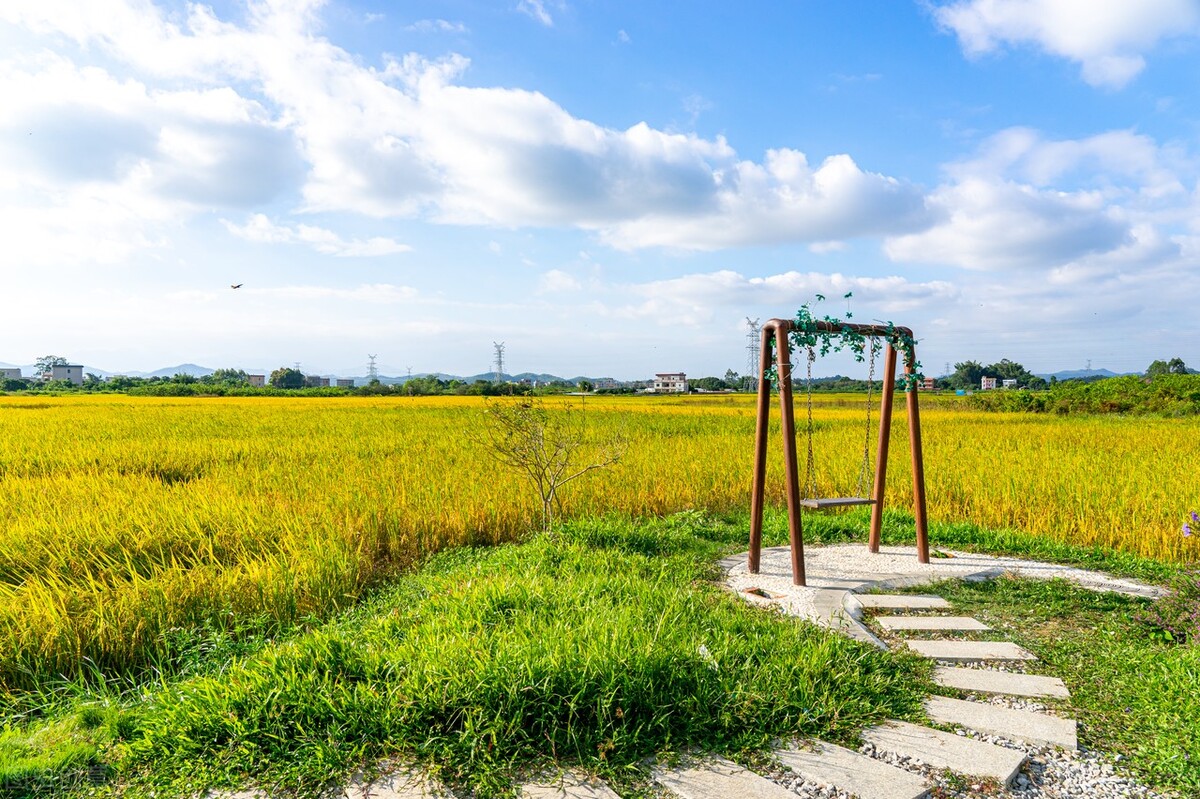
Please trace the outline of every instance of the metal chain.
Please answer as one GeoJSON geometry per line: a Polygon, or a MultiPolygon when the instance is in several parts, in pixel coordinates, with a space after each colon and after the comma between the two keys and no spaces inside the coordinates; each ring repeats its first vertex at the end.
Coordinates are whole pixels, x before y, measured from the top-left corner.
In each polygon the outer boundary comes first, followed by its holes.
{"type": "Polygon", "coordinates": [[[870,453],[871,415],[872,402],[877,352],[879,343],[873,336],[870,343],[866,418],[864,434],[864,446],[857,487],[857,496],[865,498],[871,489],[870,480],[870,453]]]}
{"type": "Polygon", "coordinates": [[[816,355],[813,346],[809,345],[807,349],[807,368],[806,385],[807,407],[807,454],[805,488],[804,498],[817,498],[813,439],[814,435],[813,404],[812,370],[816,355]]]}

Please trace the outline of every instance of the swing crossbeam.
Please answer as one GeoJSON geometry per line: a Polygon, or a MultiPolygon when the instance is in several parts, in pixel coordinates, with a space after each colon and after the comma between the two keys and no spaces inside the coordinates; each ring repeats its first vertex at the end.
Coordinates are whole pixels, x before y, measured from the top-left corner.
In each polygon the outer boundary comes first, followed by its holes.
{"type": "Polygon", "coordinates": [[[852,506],[869,505],[875,504],[876,500],[872,498],[860,497],[832,497],[830,498],[804,498],[800,500],[800,505],[809,509],[818,510],[829,508],[852,506]]]}
{"type": "MultiPolygon", "coordinates": [[[[880,545],[893,399],[896,391],[895,380],[897,353],[892,337],[899,335],[905,339],[904,373],[911,378],[916,369],[916,357],[912,331],[907,328],[877,325],[844,324],[821,321],[815,323],[818,331],[836,333],[848,329],[862,336],[879,337],[885,340],[885,366],[880,402],[880,420],[874,478],[870,498],[856,497],[802,499],[796,452],[796,430],[792,394],[791,366],[787,339],[794,327],[790,320],[771,319],[761,328],[761,337],[754,471],[751,499],[750,539],[747,570],[754,575],[760,570],[771,386],[767,374],[771,367],[771,352],[776,356],[775,370],[779,377],[779,392],[792,572],[795,585],[805,586],[801,507],[816,508],[868,504],[872,506],[868,550],[877,555],[880,545]]],[[[917,391],[911,386],[905,391],[913,485],[913,512],[919,563],[929,563],[929,554],[924,473],[917,391]]]]}

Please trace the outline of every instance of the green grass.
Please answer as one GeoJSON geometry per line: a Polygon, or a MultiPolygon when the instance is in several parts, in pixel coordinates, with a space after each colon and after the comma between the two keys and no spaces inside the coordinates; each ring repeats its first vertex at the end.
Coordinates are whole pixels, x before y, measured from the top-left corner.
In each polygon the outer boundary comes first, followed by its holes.
{"type": "Polygon", "coordinates": [[[622,783],[636,782],[642,760],[695,748],[732,754],[763,750],[774,738],[808,734],[849,743],[862,726],[888,718],[918,718],[927,667],[914,657],[878,651],[813,626],[750,607],[715,584],[714,557],[738,545],[742,528],[688,512],[658,523],[636,525],[615,520],[577,524],[525,544],[446,552],[334,621],[218,663],[203,653],[183,662],[183,674],[120,697],[119,721],[97,718],[91,740],[79,734],[79,697],[60,696],[41,718],[22,725],[3,745],[10,776],[42,769],[41,778],[77,773],[84,761],[61,762],[48,759],[68,746],[32,747],[37,736],[57,725],[76,724],[67,742],[107,765],[126,795],[185,795],[199,785],[238,785],[246,781],[305,792],[344,778],[357,767],[385,757],[420,763],[451,784],[472,788],[481,796],[502,795],[520,772],[553,762],[575,763],[622,783]]]}
{"type": "MultiPolygon", "coordinates": [[[[6,725],[0,733],[0,785],[15,797],[59,795],[185,796],[200,786],[257,784],[309,793],[383,758],[420,763],[451,784],[502,796],[520,775],[548,764],[577,764],[621,786],[645,785],[644,760],[698,749],[750,759],[777,738],[806,734],[851,744],[860,727],[887,718],[919,719],[928,666],[910,655],[883,652],[746,605],[717,586],[715,560],[745,548],[746,514],[715,518],[690,510],[658,521],[582,520],[523,544],[447,551],[373,593],[356,607],[328,622],[302,621],[269,637],[256,622],[168,632],[162,655],[149,668],[117,678],[96,671],[1,698],[6,725]]],[[[1145,602],[1048,583],[1005,580],[986,584],[947,583],[936,588],[962,611],[997,621],[1071,687],[1084,745],[1130,754],[1132,767],[1154,784],[1196,791],[1199,648],[1166,645],[1131,617],[1145,602]]],[[[1020,533],[936,522],[930,532],[934,546],[1038,557],[1161,582],[1178,573],[1178,568],[1124,554],[1060,544],[1020,533]]],[[[805,514],[805,542],[811,546],[865,539],[866,513],[805,514]]],[[[912,517],[893,511],[885,516],[884,543],[912,544],[912,517]]],[[[765,519],[764,544],[787,544],[786,514],[773,508],[765,519]]]]}
{"type": "Polygon", "coordinates": [[[1121,765],[1152,785],[1176,790],[1187,796],[1200,796],[1200,645],[1169,644],[1135,617],[1148,606],[1148,600],[1085,590],[1063,580],[999,579],[982,583],[948,581],[912,590],[939,594],[952,603],[957,614],[976,616],[994,628],[995,637],[1013,641],[1038,655],[1037,671],[1062,678],[1073,695],[1062,710],[1080,722],[1080,745],[1129,758],[1121,765]]]}

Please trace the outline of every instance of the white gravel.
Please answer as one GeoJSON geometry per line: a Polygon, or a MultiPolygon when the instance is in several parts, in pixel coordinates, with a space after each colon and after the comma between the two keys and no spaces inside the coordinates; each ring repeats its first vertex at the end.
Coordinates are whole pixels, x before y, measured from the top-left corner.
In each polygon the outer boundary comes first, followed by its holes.
{"type": "MultiPolygon", "coordinates": [[[[936,550],[950,557],[933,557],[928,564],[919,564],[915,547],[893,546],[880,548],[879,554],[871,554],[861,543],[807,548],[805,552],[805,571],[811,588],[830,587],[831,583],[848,581],[875,584],[916,584],[955,577],[966,579],[988,579],[1006,574],[1037,579],[1063,578],[1091,590],[1125,593],[1139,596],[1156,597],[1166,594],[1162,588],[1097,572],[1044,562],[946,550],[936,550]]],[[[756,584],[775,593],[804,594],[792,586],[790,553],[788,547],[776,547],[762,550],[760,575],[752,575],[747,572],[745,554],[728,560],[729,585],[738,591],[756,584]]]]}

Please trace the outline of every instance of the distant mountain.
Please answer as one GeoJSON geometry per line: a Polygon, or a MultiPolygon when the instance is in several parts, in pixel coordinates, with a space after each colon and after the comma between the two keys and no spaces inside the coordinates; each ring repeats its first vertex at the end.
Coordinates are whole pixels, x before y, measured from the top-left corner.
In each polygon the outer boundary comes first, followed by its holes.
{"type": "Polygon", "coordinates": [[[1047,380],[1053,377],[1060,381],[1072,379],[1098,379],[1129,375],[1138,375],[1142,372],[1133,372],[1117,373],[1107,369],[1106,368],[1097,369],[1065,370],[1053,373],[1043,374],[1036,375],[1047,380]]]}
{"type": "MultiPolygon", "coordinates": [[[[171,367],[164,367],[148,373],[135,376],[169,378],[178,374],[186,374],[196,377],[202,377],[214,373],[214,369],[209,368],[189,363],[171,367]]],[[[131,373],[132,377],[137,373],[131,373]]]]}

